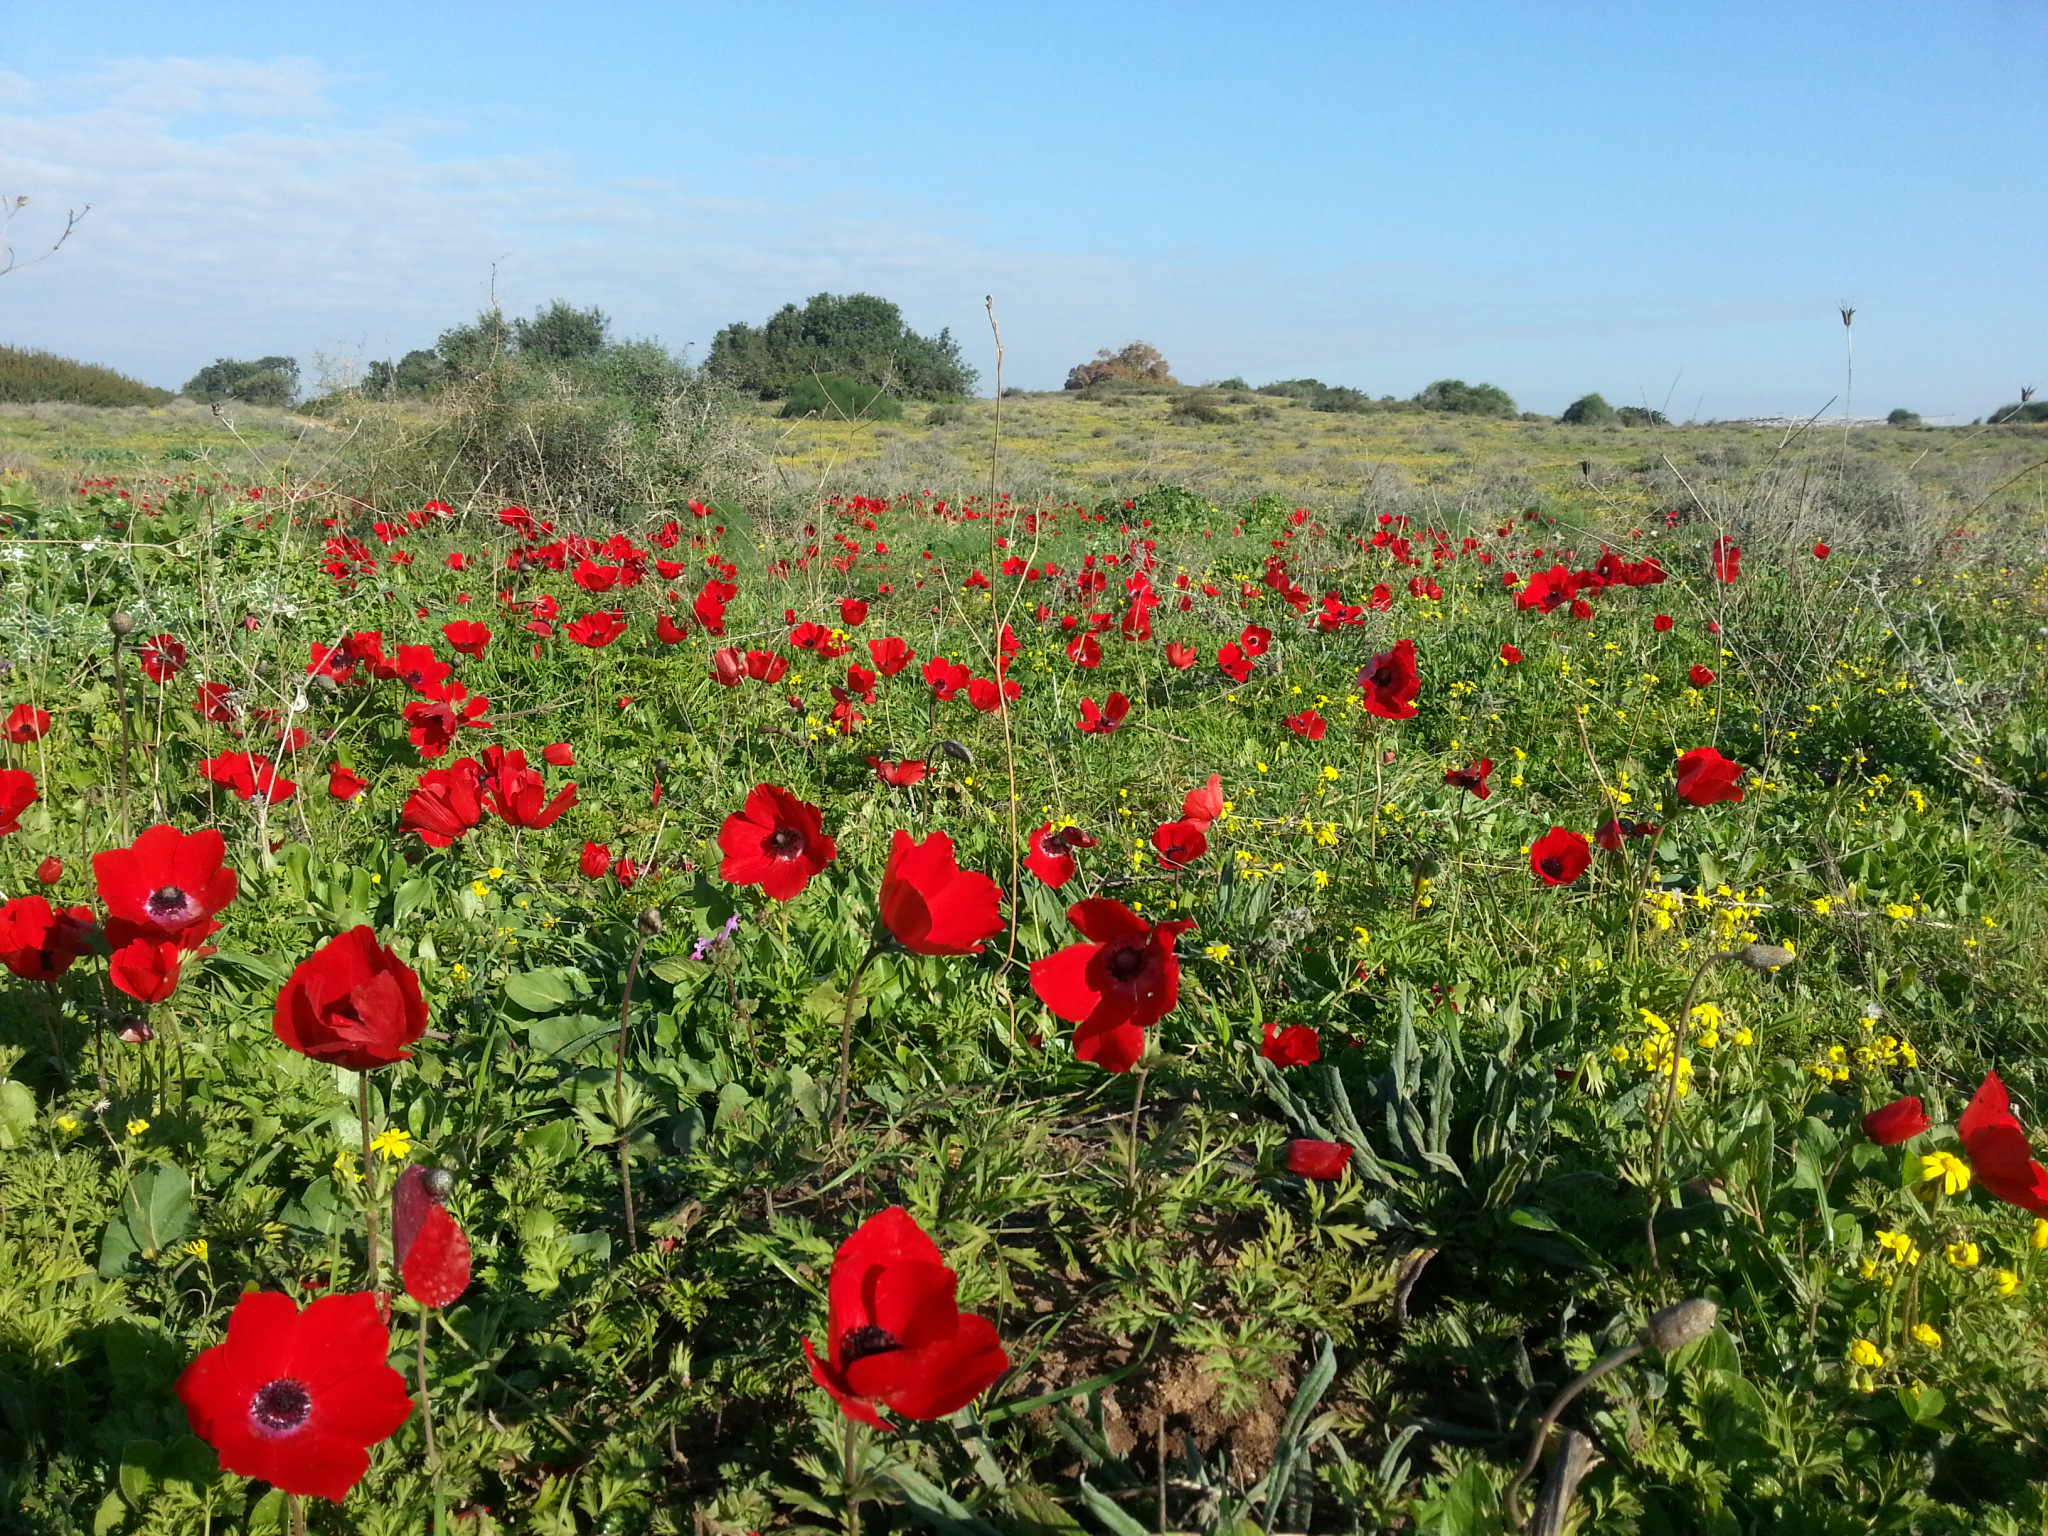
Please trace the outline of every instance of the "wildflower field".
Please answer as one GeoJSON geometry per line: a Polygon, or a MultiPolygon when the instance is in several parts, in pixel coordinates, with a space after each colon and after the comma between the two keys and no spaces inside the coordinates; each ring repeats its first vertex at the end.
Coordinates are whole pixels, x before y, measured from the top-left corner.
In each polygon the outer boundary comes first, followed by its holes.
{"type": "Polygon", "coordinates": [[[1739,455],[1708,431],[1670,431],[1651,457],[1567,458],[1457,481],[1407,471],[1246,498],[1137,482],[1091,496],[782,490],[591,510],[465,494],[389,502],[344,474],[221,473],[200,460],[61,488],[0,485],[0,1363],[0,1529],[33,1533],[936,1531],[941,1536],[1270,1532],[2015,1533],[2048,1529],[2048,1090],[2042,949],[2048,778],[2042,438],[2021,428],[1870,446],[1744,429],[1739,455]]]}

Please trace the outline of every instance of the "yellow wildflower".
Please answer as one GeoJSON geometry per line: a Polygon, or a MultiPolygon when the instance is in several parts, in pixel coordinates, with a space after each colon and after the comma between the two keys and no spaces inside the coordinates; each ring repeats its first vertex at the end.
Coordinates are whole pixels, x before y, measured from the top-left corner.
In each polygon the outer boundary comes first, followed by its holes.
{"type": "Polygon", "coordinates": [[[1941,1181],[1944,1193],[1951,1196],[1959,1194],[1969,1186],[1971,1179],[1970,1168],[1953,1154],[1944,1150],[1920,1156],[1917,1179],[1921,1182],[1941,1181]]]}
{"type": "Polygon", "coordinates": [[[1979,1246],[1973,1242],[1964,1241],[1947,1245],[1945,1252],[1946,1259],[1952,1266],[1965,1269],[1976,1267],[1980,1262],[1981,1256],[1979,1246]]]}
{"type": "Polygon", "coordinates": [[[1875,1369],[1882,1366],[1885,1358],[1881,1350],[1871,1340],[1859,1338],[1852,1342],[1848,1356],[1854,1364],[1865,1369],[1875,1369]]]}

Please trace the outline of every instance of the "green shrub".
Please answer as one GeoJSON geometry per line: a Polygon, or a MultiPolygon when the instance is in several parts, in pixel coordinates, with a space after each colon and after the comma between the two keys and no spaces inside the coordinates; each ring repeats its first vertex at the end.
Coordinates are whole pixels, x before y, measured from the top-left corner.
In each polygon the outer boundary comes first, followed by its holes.
{"type": "Polygon", "coordinates": [[[1066,390],[1075,391],[1119,381],[1169,386],[1176,384],[1166,359],[1156,348],[1142,341],[1134,341],[1115,352],[1102,348],[1093,360],[1077,365],[1071,369],[1064,386],[1066,390]]]}
{"type": "Polygon", "coordinates": [[[2024,400],[2018,403],[2006,405],[1993,412],[1988,418],[1989,424],[2026,424],[2048,421],[2048,401],[2024,400]]]}
{"type": "Polygon", "coordinates": [[[1622,406],[1616,412],[1619,423],[1624,427],[1660,427],[1670,425],[1668,418],[1661,411],[1641,406],[1622,406]]]}
{"type": "Polygon", "coordinates": [[[815,417],[826,420],[867,421],[890,421],[903,419],[902,404],[876,385],[841,375],[823,375],[797,381],[790,387],[781,415],[787,418],[815,417]]]}
{"type": "Polygon", "coordinates": [[[58,402],[99,406],[154,405],[171,398],[170,392],[158,389],[107,368],[77,362],[46,351],[0,346],[0,403],[58,402]]]}
{"type": "Polygon", "coordinates": [[[1603,426],[1617,424],[1618,418],[1615,410],[1599,393],[1595,392],[1581,397],[1570,404],[1558,419],[1564,424],[1587,426],[1603,426]]]}
{"type": "Polygon", "coordinates": [[[1515,403],[1503,389],[1487,383],[1472,385],[1456,379],[1434,381],[1417,394],[1414,401],[1425,408],[1452,413],[1511,418],[1518,413],[1515,403]]]}
{"type": "Polygon", "coordinates": [[[1170,425],[1197,425],[1218,424],[1231,420],[1229,413],[1222,409],[1220,396],[1206,392],[1197,392],[1183,396],[1174,403],[1167,418],[1170,425]]]}
{"type": "Polygon", "coordinates": [[[226,401],[283,407],[291,404],[298,394],[299,366],[296,359],[282,356],[269,356],[253,360],[216,359],[187,382],[181,393],[202,401],[226,401]]]}
{"type": "Polygon", "coordinates": [[[609,319],[598,309],[579,310],[559,299],[537,312],[533,320],[521,319],[513,321],[513,333],[519,353],[544,363],[571,362],[590,358],[604,349],[608,341],[609,319]]]}
{"type": "Polygon", "coordinates": [[[871,295],[815,294],[801,309],[789,303],[760,327],[735,322],[716,335],[706,366],[716,376],[762,398],[786,398],[805,381],[823,375],[837,375],[903,397],[932,400],[971,395],[978,375],[962,361],[958,344],[944,328],[935,336],[921,336],[908,329],[896,304],[871,295]]]}
{"type": "Polygon", "coordinates": [[[950,403],[941,403],[930,408],[923,419],[928,426],[941,426],[953,424],[963,421],[968,417],[964,406],[950,403]]]}
{"type": "Polygon", "coordinates": [[[1897,427],[1919,426],[1922,419],[1919,413],[1903,408],[1896,408],[1887,415],[1886,422],[1888,426],[1897,427]]]}

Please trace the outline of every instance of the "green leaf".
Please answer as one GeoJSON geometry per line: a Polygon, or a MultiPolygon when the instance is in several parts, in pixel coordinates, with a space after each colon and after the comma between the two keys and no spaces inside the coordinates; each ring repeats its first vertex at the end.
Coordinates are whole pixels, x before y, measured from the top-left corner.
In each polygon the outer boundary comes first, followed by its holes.
{"type": "Polygon", "coordinates": [[[1146,1527],[1127,1513],[1113,1500],[1092,1486],[1084,1475],[1077,1480],[1083,1503],[1113,1536],[1151,1536],[1146,1527]]]}
{"type": "Polygon", "coordinates": [[[674,987],[710,974],[710,967],[702,962],[694,961],[685,956],[678,955],[664,957],[652,963],[648,968],[651,974],[674,987]]]}
{"type": "Polygon", "coordinates": [[[616,1023],[589,1014],[577,1013],[536,1018],[527,1025],[528,1045],[535,1053],[573,1060],[596,1042],[615,1035],[616,1023]]]}
{"type": "Polygon", "coordinates": [[[101,1502],[94,1516],[92,1529],[94,1536],[107,1536],[124,1524],[128,1511],[119,1493],[110,1491],[101,1502]]]}
{"type": "Polygon", "coordinates": [[[11,1149],[21,1145],[36,1123],[37,1104],[32,1091],[24,1084],[11,1080],[0,1080],[0,1149],[11,1149]]]}
{"type": "Polygon", "coordinates": [[[1900,1406],[1910,1420],[1922,1426],[1935,1424],[1946,1405],[1946,1396],[1939,1388],[1913,1385],[1899,1387],[1897,1395],[1900,1406]]]}
{"type": "Polygon", "coordinates": [[[531,1013],[541,1014],[554,1012],[581,998],[590,996],[594,989],[581,973],[560,966],[512,974],[506,979],[503,990],[507,999],[531,1013]]]}
{"type": "Polygon", "coordinates": [[[129,1504],[139,1507],[148,1500],[162,1469],[164,1449],[160,1443],[145,1439],[130,1440],[123,1446],[118,1474],[121,1492],[129,1504]]]}
{"type": "Polygon", "coordinates": [[[122,1194],[114,1219],[109,1223],[102,1245],[99,1273],[110,1278],[125,1272],[134,1257],[152,1258],[186,1236],[193,1226],[190,1177],[174,1164],[148,1166],[135,1174],[122,1194]]]}

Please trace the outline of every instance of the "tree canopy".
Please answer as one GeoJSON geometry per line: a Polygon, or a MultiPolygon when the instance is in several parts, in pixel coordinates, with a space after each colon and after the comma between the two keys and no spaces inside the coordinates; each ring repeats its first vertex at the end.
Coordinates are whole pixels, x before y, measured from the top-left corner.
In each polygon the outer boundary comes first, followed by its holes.
{"type": "Polygon", "coordinates": [[[707,360],[708,371],[761,398],[787,398],[800,381],[832,375],[908,398],[938,399],[966,395],[972,392],[978,375],[961,358],[959,345],[944,328],[935,336],[921,336],[909,329],[896,304],[869,294],[836,295],[820,292],[801,306],[787,304],[759,328],[739,321],[718,331],[707,360]]]}
{"type": "Polygon", "coordinates": [[[202,401],[234,400],[247,404],[289,406],[298,393],[299,365],[296,359],[282,356],[268,356],[254,360],[219,359],[203,368],[183,387],[183,394],[202,401]]]}
{"type": "Polygon", "coordinates": [[[1166,360],[1156,347],[1142,341],[1132,341],[1119,350],[1101,349],[1093,360],[1077,365],[1070,370],[1064,387],[1069,390],[1078,390],[1113,381],[1125,381],[1166,385],[1177,384],[1166,360]]]}
{"type": "Polygon", "coordinates": [[[1485,416],[1513,416],[1517,414],[1516,403],[1503,389],[1487,383],[1473,385],[1457,379],[1444,379],[1429,384],[1415,397],[1416,403],[1426,408],[1455,413],[1485,416]]]}

